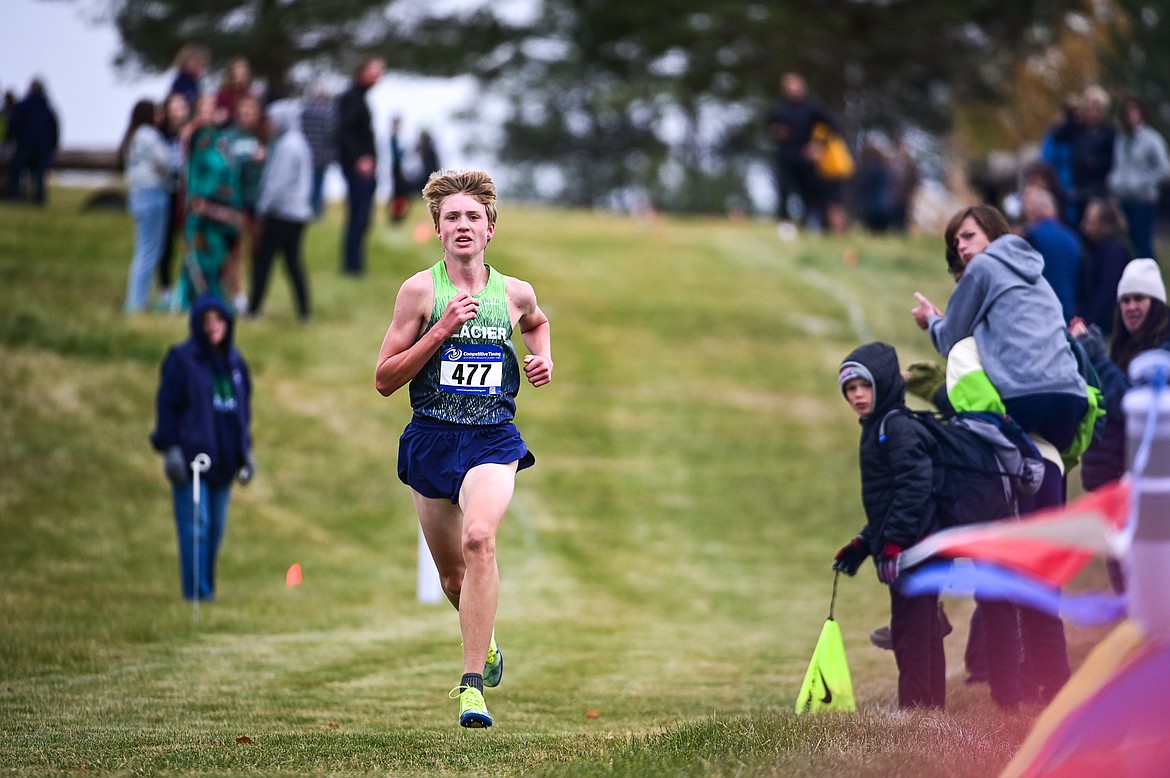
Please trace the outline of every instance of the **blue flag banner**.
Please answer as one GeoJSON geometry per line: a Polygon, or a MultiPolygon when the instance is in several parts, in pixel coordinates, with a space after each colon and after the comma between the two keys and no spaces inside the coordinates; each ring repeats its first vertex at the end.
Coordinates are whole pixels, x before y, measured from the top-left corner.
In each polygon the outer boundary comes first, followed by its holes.
{"type": "Polygon", "coordinates": [[[1125,616],[1125,596],[1102,592],[1078,594],[1068,594],[1020,574],[992,565],[938,561],[904,573],[898,580],[898,588],[908,596],[931,593],[938,594],[978,594],[981,598],[1005,600],[1039,610],[1084,626],[1095,626],[1115,622],[1125,616]]]}

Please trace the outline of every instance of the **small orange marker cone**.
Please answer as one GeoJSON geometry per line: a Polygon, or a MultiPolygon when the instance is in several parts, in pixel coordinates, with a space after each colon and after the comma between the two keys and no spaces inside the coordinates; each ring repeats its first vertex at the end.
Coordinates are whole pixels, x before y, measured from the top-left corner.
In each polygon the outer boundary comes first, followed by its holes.
{"type": "Polygon", "coordinates": [[[291,588],[299,585],[302,581],[302,569],[299,563],[293,563],[289,568],[286,574],[286,586],[291,588]]]}

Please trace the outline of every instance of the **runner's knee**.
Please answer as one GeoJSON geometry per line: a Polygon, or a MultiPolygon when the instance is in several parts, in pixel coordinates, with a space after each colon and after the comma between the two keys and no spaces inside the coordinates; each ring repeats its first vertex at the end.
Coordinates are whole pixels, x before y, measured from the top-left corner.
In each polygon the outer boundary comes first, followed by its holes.
{"type": "Polygon", "coordinates": [[[493,533],[482,528],[471,526],[466,529],[463,540],[463,550],[465,561],[474,558],[493,558],[495,554],[495,538],[493,533]]]}
{"type": "Polygon", "coordinates": [[[440,584],[446,596],[453,598],[458,599],[461,593],[463,578],[462,571],[457,575],[449,574],[440,576],[440,584]]]}

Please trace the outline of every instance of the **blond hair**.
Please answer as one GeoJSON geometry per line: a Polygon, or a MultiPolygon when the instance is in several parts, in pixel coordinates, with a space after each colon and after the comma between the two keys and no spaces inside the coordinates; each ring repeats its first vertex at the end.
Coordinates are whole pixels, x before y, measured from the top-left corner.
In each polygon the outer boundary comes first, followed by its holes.
{"type": "Polygon", "coordinates": [[[484,206],[488,223],[494,225],[497,217],[496,202],[497,197],[495,185],[487,173],[479,170],[464,171],[442,170],[431,174],[423,190],[422,194],[435,225],[439,226],[442,203],[449,197],[456,194],[467,194],[484,206]]]}

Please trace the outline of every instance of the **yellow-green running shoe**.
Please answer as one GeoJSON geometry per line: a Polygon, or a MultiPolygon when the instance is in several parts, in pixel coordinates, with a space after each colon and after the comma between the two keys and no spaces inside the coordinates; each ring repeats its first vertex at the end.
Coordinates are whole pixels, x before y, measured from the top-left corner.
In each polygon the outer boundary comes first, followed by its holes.
{"type": "Polygon", "coordinates": [[[492,719],[481,692],[473,687],[463,686],[457,686],[448,694],[451,699],[459,699],[460,705],[460,725],[466,728],[486,728],[492,726],[492,719]]]}
{"type": "Polygon", "coordinates": [[[484,687],[495,687],[499,685],[501,681],[504,668],[504,660],[503,655],[497,644],[493,633],[489,646],[486,660],[482,674],[484,687]]]}

